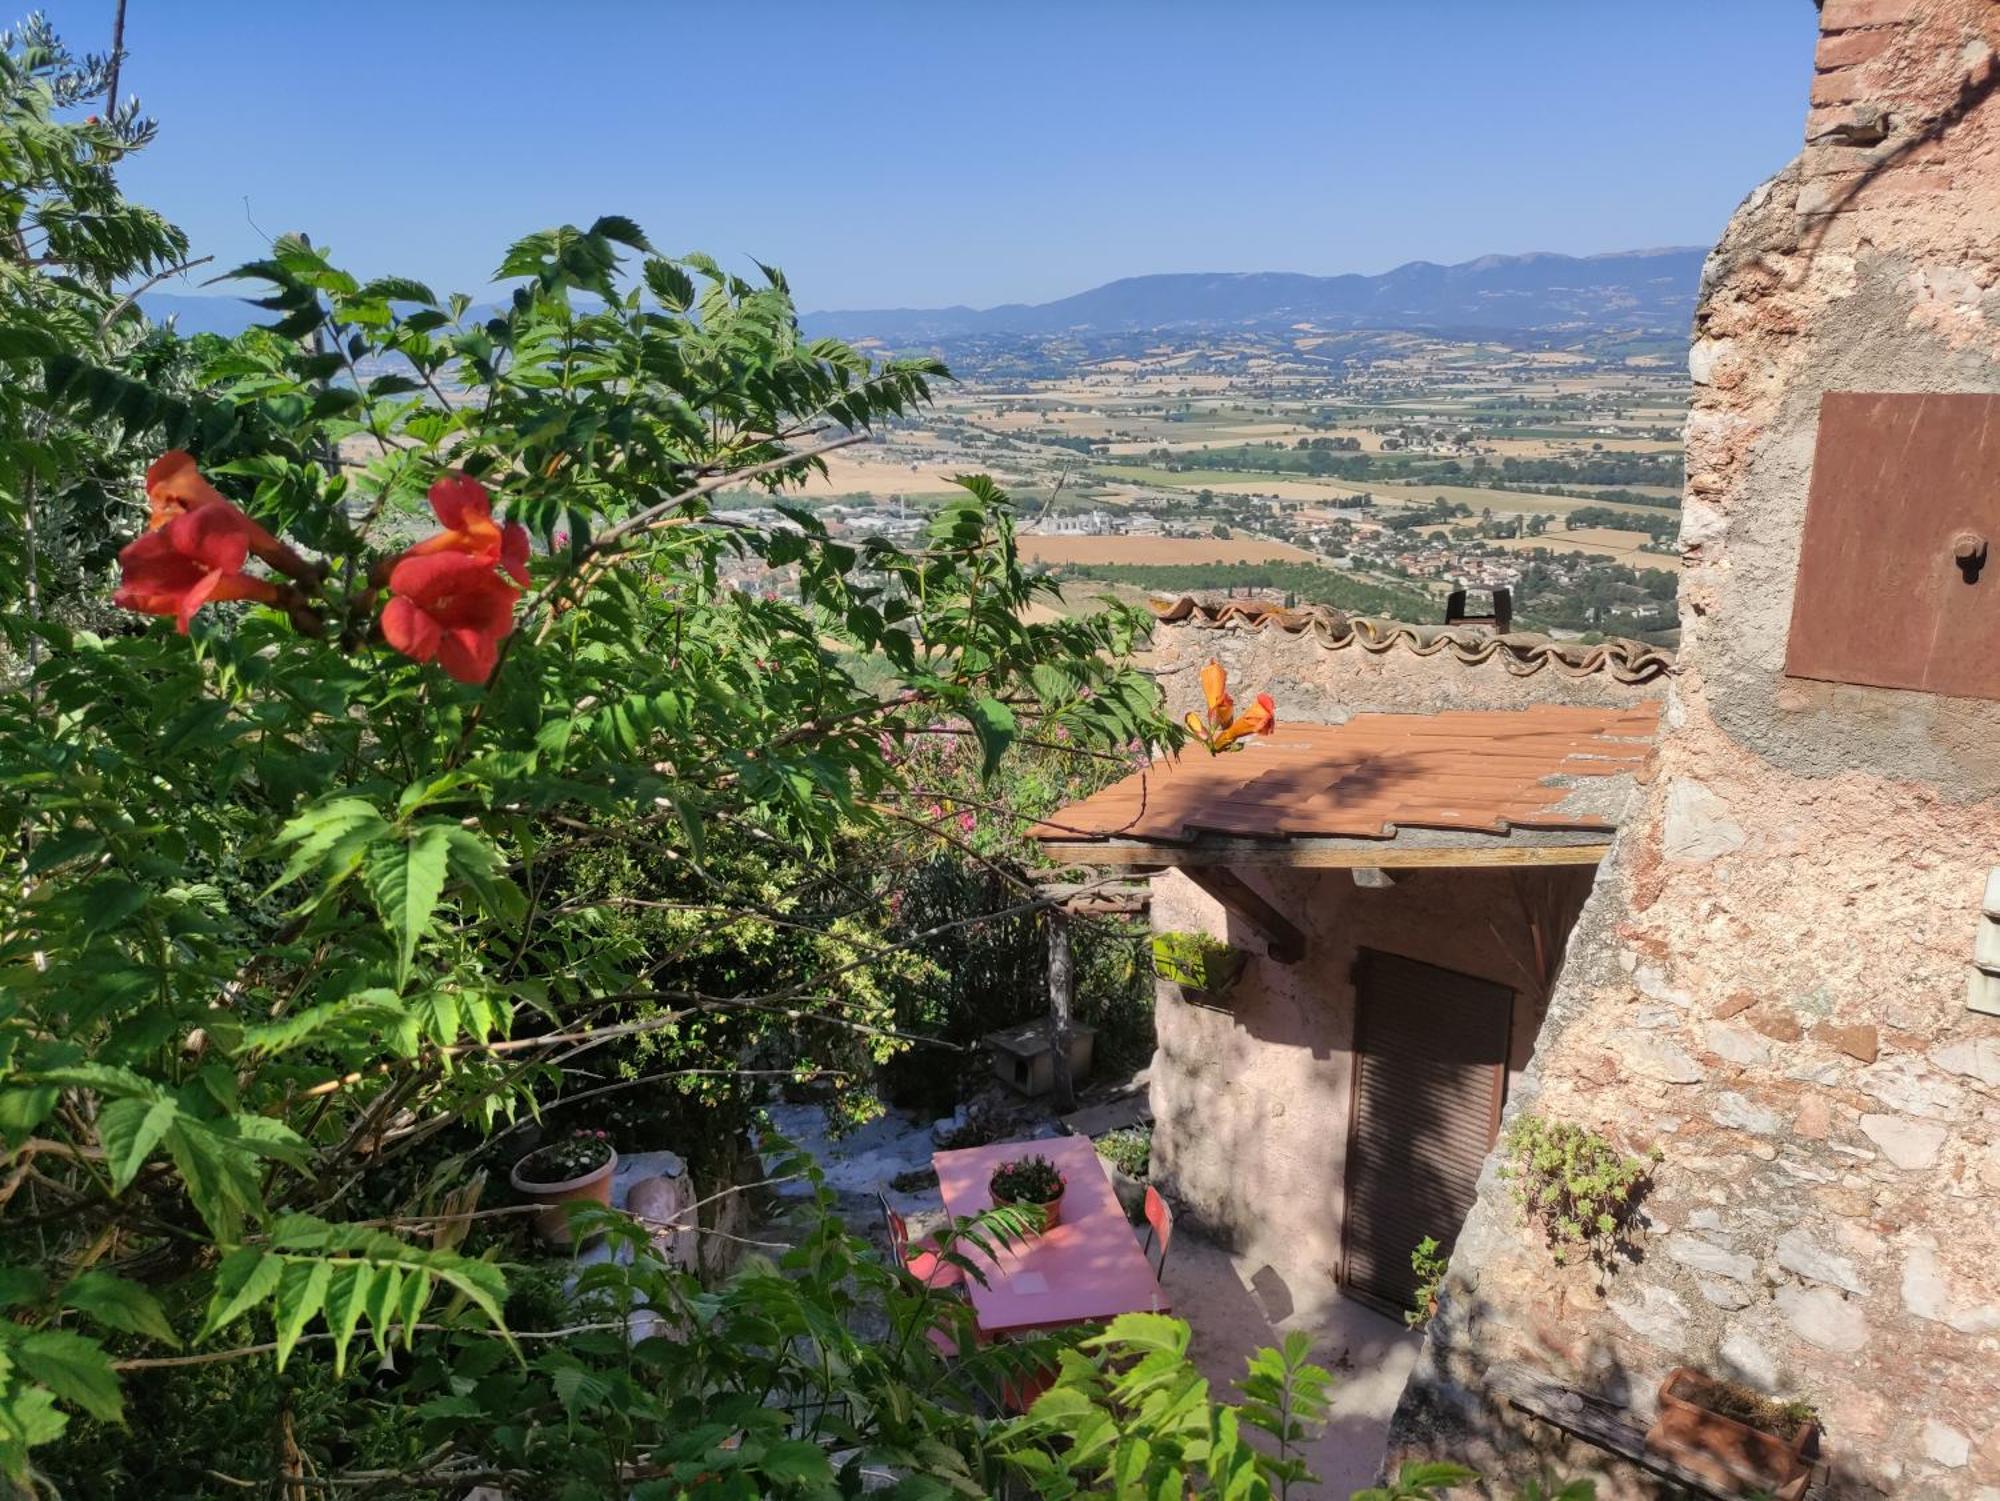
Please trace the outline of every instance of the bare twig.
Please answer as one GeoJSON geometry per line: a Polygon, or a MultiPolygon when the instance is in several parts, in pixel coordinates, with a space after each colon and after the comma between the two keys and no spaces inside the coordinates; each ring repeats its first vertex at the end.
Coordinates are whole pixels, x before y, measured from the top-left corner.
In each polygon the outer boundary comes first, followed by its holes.
{"type": "MultiPolygon", "coordinates": [[[[130,291],[104,315],[97,326],[97,337],[101,342],[114,322],[146,292],[163,281],[215,260],[212,254],[186,261],[155,274],[130,291]]],[[[121,27],[123,7],[120,3],[121,27]]]]}

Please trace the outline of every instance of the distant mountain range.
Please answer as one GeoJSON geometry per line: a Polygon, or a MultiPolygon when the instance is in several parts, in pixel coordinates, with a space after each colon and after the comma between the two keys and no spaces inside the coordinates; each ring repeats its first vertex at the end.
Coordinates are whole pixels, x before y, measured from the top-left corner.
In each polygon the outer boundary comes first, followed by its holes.
{"type": "MultiPolygon", "coordinates": [[[[1691,322],[1703,248],[1678,247],[1577,257],[1549,253],[1488,257],[1448,266],[1418,260],[1378,275],[1317,276],[1279,272],[1163,274],[1124,278],[1055,302],[972,308],[841,310],[804,313],[800,320],[810,334],[908,345],[980,337],[1126,333],[1151,329],[1280,328],[1303,322],[1330,330],[1393,329],[1478,332],[1625,331],[1684,335],[1691,322]]],[[[232,334],[270,316],[235,298],[156,293],[143,295],[140,303],[153,318],[175,317],[182,331],[232,334]]]]}
{"type": "Polygon", "coordinates": [[[1684,335],[1691,323],[1704,248],[1679,247],[1575,257],[1549,253],[1488,257],[1448,266],[1418,260],[1378,275],[1317,276],[1278,272],[1160,274],[1121,279],[1055,302],[974,308],[844,310],[807,313],[800,320],[810,333],[850,339],[874,338],[893,344],[928,343],[984,335],[1047,335],[1204,327],[1267,327],[1306,323],[1325,329],[1380,329],[1533,331],[1618,329],[1684,335]]]}

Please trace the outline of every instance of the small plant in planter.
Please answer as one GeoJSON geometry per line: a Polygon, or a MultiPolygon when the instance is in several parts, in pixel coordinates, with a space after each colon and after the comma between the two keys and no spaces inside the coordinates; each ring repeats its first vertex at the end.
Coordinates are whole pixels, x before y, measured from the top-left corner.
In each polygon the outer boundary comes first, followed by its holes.
{"type": "Polygon", "coordinates": [[[1809,1482],[1819,1436],[1818,1415],[1809,1403],[1771,1399],[1739,1384],[1716,1379],[1682,1366],[1669,1373],[1659,1391],[1659,1415],[1645,1437],[1647,1448],[1691,1472],[1742,1495],[1770,1495],[1781,1501],[1796,1501],[1809,1482]]]}
{"type": "Polygon", "coordinates": [[[1149,1175],[1152,1134],[1151,1126],[1140,1125],[1113,1130],[1098,1138],[1095,1143],[1098,1155],[1109,1167],[1114,1190],[1128,1218],[1136,1221],[1143,1211],[1145,1187],[1149,1175]]]}
{"type": "Polygon", "coordinates": [[[1129,1177],[1144,1180],[1149,1175],[1152,1132],[1148,1126],[1133,1126],[1112,1130],[1096,1140],[1095,1145],[1098,1155],[1129,1177]]]}
{"type": "Polygon", "coordinates": [[[535,1217],[536,1231],[551,1245],[568,1245],[570,1238],[566,1207],[571,1202],[593,1202],[609,1206],[617,1154],[604,1130],[578,1131],[526,1154],[516,1162],[511,1175],[512,1184],[526,1199],[546,1206],[535,1217]]]}
{"type": "Polygon", "coordinates": [[[1223,941],[1204,934],[1178,931],[1155,933],[1151,941],[1155,973],[1161,978],[1178,985],[1191,996],[1213,1001],[1220,1000],[1235,984],[1243,971],[1246,955],[1223,941]]]}
{"type": "Polygon", "coordinates": [[[1004,1163],[992,1175],[989,1181],[989,1190],[995,1205],[1032,1206],[1041,1210],[1044,1230],[1058,1224],[1061,1200],[1067,1183],[1064,1176],[1047,1157],[1036,1155],[1004,1163]]]}

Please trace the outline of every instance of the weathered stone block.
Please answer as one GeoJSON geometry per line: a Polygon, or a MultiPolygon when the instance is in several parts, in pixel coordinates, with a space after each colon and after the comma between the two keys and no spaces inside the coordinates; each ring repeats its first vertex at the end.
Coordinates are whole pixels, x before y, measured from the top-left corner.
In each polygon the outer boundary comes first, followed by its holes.
{"type": "Polygon", "coordinates": [[[1704,1029],[1704,1040],[1709,1050],[1731,1063],[1746,1066],[1758,1066],[1769,1062],[1771,1052],[1770,1042],[1760,1035],[1746,1028],[1724,1024],[1712,1024],[1704,1029]]]}
{"type": "Polygon", "coordinates": [[[1626,1031],[1614,1035],[1611,1040],[1628,1070],[1641,1076],[1673,1084],[1694,1084],[1704,1077],[1705,1070],[1685,1049],[1665,1039],[1642,1032],[1626,1031]]]}
{"type": "Polygon", "coordinates": [[[1705,863],[1742,849],[1748,837],[1740,824],[1731,819],[1727,805],[1702,783],[1689,778],[1676,778],[1668,788],[1663,839],[1665,858],[1690,863],[1705,863]]]}
{"type": "Polygon", "coordinates": [[[1799,1337],[1820,1348],[1841,1353],[1853,1353],[1867,1344],[1869,1330],[1866,1315],[1860,1304],[1849,1300],[1833,1289],[1824,1287],[1803,1288],[1789,1286],[1778,1289],[1777,1304],[1799,1337]]]}
{"type": "Polygon", "coordinates": [[[1739,1282],[1747,1282],[1755,1275],[1756,1261],[1751,1257],[1697,1238],[1681,1235],[1670,1237],[1664,1251],[1668,1258],[1695,1271],[1710,1273],[1739,1282]]]}
{"type": "Polygon", "coordinates": [[[1969,1437],[1962,1432],[1933,1418],[1925,1420],[1923,1437],[1926,1456],[1940,1465],[1954,1469],[1964,1467],[1969,1461],[1971,1450],[1969,1437]]]}
{"type": "Polygon", "coordinates": [[[1857,65],[1868,61],[1885,50],[1894,38],[1894,31],[1884,29],[1868,31],[1822,34],[1815,52],[1815,69],[1821,71],[1857,65]]]}
{"type": "Polygon", "coordinates": [[[1936,1123],[1895,1116],[1871,1113],[1862,1115],[1859,1123],[1862,1130],[1892,1164],[1904,1170],[1926,1169],[1934,1165],[1946,1135],[1945,1129],[1936,1123]]]}
{"type": "Polygon", "coordinates": [[[1735,1330],[1724,1339],[1719,1350],[1725,1374],[1758,1389],[1768,1392],[1776,1390],[1780,1375],[1777,1363],[1767,1344],[1743,1330],[1735,1330]]]}
{"type": "Polygon", "coordinates": [[[1858,1024],[1842,1025],[1822,1022],[1812,1030],[1813,1038],[1865,1063],[1875,1063],[1879,1052],[1879,1038],[1877,1028],[1871,1024],[1858,1024]]]}
{"type": "Polygon", "coordinates": [[[1817,74],[1812,84],[1810,101],[1814,106],[1842,104],[1865,98],[1865,85],[1860,75],[1860,70],[1855,68],[1838,68],[1817,74]]]}
{"type": "Polygon", "coordinates": [[[1684,1342],[1690,1313],[1684,1302],[1669,1289],[1654,1284],[1636,1288],[1634,1296],[1610,1300],[1605,1306],[1635,1333],[1663,1350],[1678,1350],[1684,1342]]]}
{"type": "Polygon", "coordinates": [[[1859,1076],[1858,1083],[1863,1091],[1899,1112],[1936,1119],[1954,1116],[1964,1103],[1964,1092],[1962,1087],[1933,1071],[1924,1058],[1906,1055],[1885,1060],[1870,1067],[1859,1076]]]}
{"type": "Polygon", "coordinates": [[[1915,9],[1915,0],[1827,0],[1820,14],[1821,32],[1837,32],[1859,28],[1895,25],[1910,19],[1915,9]]]}
{"type": "Polygon", "coordinates": [[[1778,1131],[1782,1118],[1777,1111],[1757,1104],[1741,1094],[1733,1091],[1723,1091],[1714,1096],[1709,1110],[1710,1118],[1718,1124],[1758,1135],[1769,1135],[1778,1131]]]}
{"type": "Polygon", "coordinates": [[[1794,1228],[1779,1237],[1776,1246],[1777,1260],[1781,1267],[1809,1280],[1833,1286],[1857,1295],[1865,1295],[1867,1287],[1854,1263],[1821,1245],[1802,1229],[1794,1228]]]}
{"type": "Polygon", "coordinates": [[[1972,1078],[1989,1087],[2000,1088],[2000,1038],[1981,1037],[1964,1040],[1934,1051],[1930,1056],[1933,1063],[1952,1074],[1972,1078]]]}

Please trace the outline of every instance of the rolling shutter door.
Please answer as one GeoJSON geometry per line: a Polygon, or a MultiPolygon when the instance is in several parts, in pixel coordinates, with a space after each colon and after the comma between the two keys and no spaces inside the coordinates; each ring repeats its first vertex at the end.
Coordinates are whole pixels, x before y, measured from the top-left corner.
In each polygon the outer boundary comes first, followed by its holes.
{"type": "Polygon", "coordinates": [[[1427,1235],[1448,1250],[1474,1201],[1478,1174],[1495,1139],[1504,1086],[1513,992],[1498,984],[1408,959],[1364,950],[1356,966],[1355,1084],[1347,1164],[1342,1281],[1347,1292],[1396,1313],[1409,1308],[1417,1285],[1409,1255],[1427,1235]]]}

